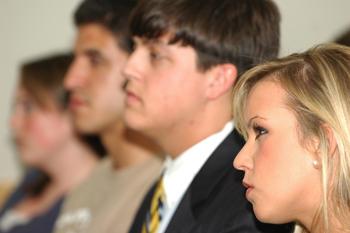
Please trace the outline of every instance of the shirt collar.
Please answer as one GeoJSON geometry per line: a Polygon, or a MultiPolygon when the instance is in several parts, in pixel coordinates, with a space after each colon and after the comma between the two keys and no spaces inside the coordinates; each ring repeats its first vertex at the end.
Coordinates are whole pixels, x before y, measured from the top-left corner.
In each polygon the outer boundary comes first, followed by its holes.
{"type": "Polygon", "coordinates": [[[166,202],[169,208],[177,204],[192,181],[195,176],[203,165],[214,151],[220,144],[229,134],[233,129],[234,125],[232,121],[226,123],[222,130],[214,134],[213,134],[189,148],[181,154],[175,159],[173,159],[168,155],[165,162],[165,170],[163,176],[163,180],[164,188],[166,196],[166,202]]]}

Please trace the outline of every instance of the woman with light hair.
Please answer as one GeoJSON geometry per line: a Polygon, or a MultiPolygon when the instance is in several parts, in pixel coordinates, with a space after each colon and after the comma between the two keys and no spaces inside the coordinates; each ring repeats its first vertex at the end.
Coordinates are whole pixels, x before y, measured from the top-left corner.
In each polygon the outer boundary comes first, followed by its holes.
{"type": "Polygon", "coordinates": [[[254,212],[258,219],[264,222],[277,224],[295,221],[301,226],[303,232],[324,233],[350,232],[350,73],[350,47],[332,44],[324,44],[311,49],[303,53],[295,54],[260,65],[250,70],[241,77],[236,86],[233,99],[235,123],[236,127],[245,137],[246,143],[234,161],[234,168],[244,171],[243,185],[247,188],[246,197],[252,203],[254,212]]]}

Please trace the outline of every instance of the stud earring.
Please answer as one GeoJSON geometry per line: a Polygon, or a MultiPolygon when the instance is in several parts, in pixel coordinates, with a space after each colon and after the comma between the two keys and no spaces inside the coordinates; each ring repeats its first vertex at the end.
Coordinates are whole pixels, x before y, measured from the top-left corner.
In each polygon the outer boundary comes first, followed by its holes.
{"type": "Polygon", "coordinates": [[[320,167],[320,165],[318,161],[317,160],[313,160],[312,162],[313,166],[315,169],[319,169],[320,167]]]}

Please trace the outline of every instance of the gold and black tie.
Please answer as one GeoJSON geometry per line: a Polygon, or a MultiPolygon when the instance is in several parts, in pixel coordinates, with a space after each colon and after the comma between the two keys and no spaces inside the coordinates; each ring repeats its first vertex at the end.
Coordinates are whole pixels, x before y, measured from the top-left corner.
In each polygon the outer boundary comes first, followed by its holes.
{"type": "Polygon", "coordinates": [[[147,212],[145,221],[142,227],[142,233],[156,233],[158,229],[163,216],[164,211],[165,195],[164,189],[163,186],[163,179],[161,178],[158,182],[154,193],[152,198],[150,210],[147,212]]]}

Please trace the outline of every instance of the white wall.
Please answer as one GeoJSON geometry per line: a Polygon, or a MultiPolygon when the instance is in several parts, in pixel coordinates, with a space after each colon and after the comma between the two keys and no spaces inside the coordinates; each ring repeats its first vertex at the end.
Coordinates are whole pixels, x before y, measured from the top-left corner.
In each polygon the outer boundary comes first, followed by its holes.
{"type": "MultiPolygon", "coordinates": [[[[0,0],[0,93],[1,93],[0,104],[0,181],[8,179],[17,179],[20,173],[20,169],[16,161],[16,157],[15,153],[12,149],[9,139],[8,122],[11,96],[15,85],[18,65],[25,59],[51,52],[69,48],[74,38],[74,28],[71,22],[71,14],[80,0],[0,0]]],[[[282,46],[281,55],[304,50],[315,44],[332,40],[336,36],[343,30],[349,26],[350,28],[350,15],[348,12],[350,8],[350,0],[276,0],[282,12],[282,46]]]]}
{"type": "Polygon", "coordinates": [[[0,96],[0,176],[0,182],[4,180],[13,180],[19,177],[20,172],[20,168],[16,160],[16,155],[12,148],[10,141],[9,126],[8,122],[12,95],[17,79],[17,70],[20,63],[24,60],[47,53],[69,49],[74,37],[74,28],[71,22],[71,15],[79,1],[77,0],[0,0],[0,96]]]}
{"type": "Polygon", "coordinates": [[[275,0],[279,6],[282,14],[282,26],[281,30],[282,38],[282,44],[281,55],[285,55],[294,52],[300,52],[318,43],[332,41],[338,34],[347,29],[350,28],[350,15],[349,11],[350,7],[350,0],[275,0]]]}

